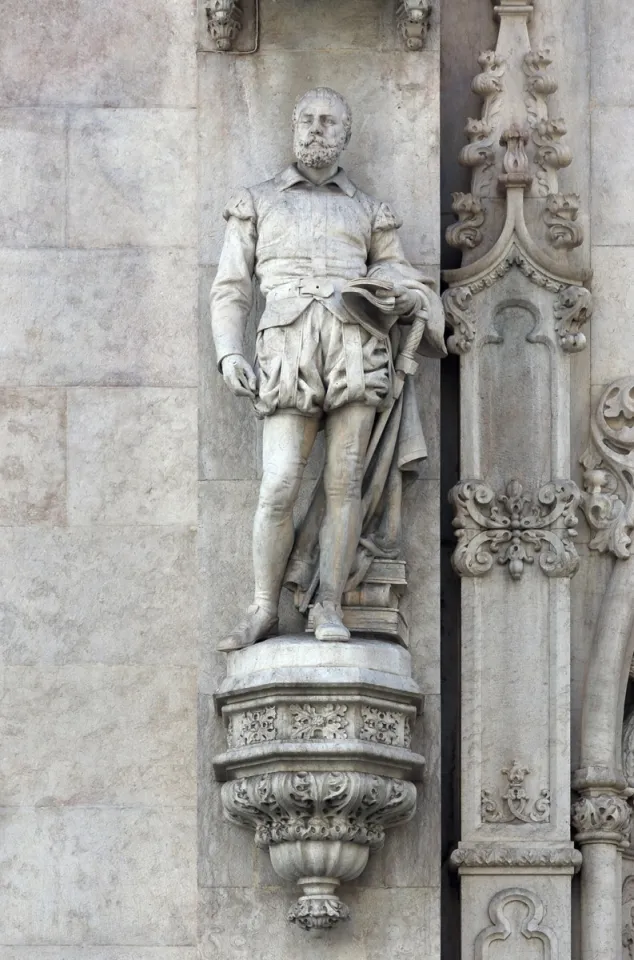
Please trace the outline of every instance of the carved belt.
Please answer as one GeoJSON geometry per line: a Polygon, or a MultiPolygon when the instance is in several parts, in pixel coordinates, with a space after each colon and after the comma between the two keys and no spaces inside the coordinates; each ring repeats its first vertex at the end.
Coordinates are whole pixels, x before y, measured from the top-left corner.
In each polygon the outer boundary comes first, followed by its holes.
{"type": "MultiPolygon", "coordinates": [[[[330,297],[334,294],[336,289],[335,282],[329,278],[325,277],[309,277],[293,281],[277,286],[268,293],[267,299],[284,299],[296,296],[311,297],[321,299],[325,299],[330,297]]],[[[345,280],[342,279],[338,282],[342,285],[345,284],[345,280]]]]}

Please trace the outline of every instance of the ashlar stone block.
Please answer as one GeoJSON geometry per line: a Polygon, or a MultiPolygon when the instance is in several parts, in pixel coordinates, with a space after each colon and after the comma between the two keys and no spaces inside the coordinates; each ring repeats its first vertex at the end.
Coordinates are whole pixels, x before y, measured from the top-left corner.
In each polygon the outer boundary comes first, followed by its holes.
{"type": "Polygon", "coordinates": [[[634,109],[630,107],[601,107],[593,111],[591,122],[592,148],[592,206],[593,244],[604,246],[626,246],[634,244],[634,190],[632,186],[630,154],[622,146],[631,142],[634,137],[634,109]]]}
{"type": "Polygon", "coordinates": [[[196,426],[197,414],[196,391],[188,388],[177,389],[77,388],[69,391],[69,521],[74,524],[96,523],[101,524],[187,524],[196,522],[196,426]]]}
{"type": "Polygon", "coordinates": [[[0,886],[0,944],[10,946],[81,945],[102,947],[124,943],[129,947],[195,945],[195,869],[195,810],[171,807],[162,810],[140,806],[131,808],[73,806],[56,808],[1,808],[3,882],[0,886]]]}
{"type": "Polygon", "coordinates": [[[89,527],[47,530],[40,527],[7,528],[0,542],[0,629],[4,664],[126,663],[194,666],[196,662],[197,621],[197,593],[196,532],[193,528],[147,527],[89,527]]]}
{"type": "Polygon", "coordinates": [[[66,519],[66,396],[63,390],[41,389],[24,390],[0,389],[0,525],[63,524],[66,519]]]}
{"type": "Polygon", "coordinates": [[[634,268],[634,249],[630,247],[597,247],[593,247],[593,286],[594,310],[591,328],[591,379],[593,384],[604,386],[620,377],[629,375],[634,369],[634,346],[631,335],[631,324],[634,313],[634,290],[631,279],[634,268]]]}
{"type": "Polygon", "coordinates": [[[71,116],[69,135],[68,241],[70,246],[83,247],[143,246],[156,247],[195,246],[197,241],[196,216],[196,139],[194,110],[149,109],[145,110],[79,110],[71,116]]]}
{"type": "Polygon", "coordinates": [[[0,102],[11,104],[61,104],[119,106],[195,106],[196,77],[194,0],[174,3],[170,0],[139,0],[132,4],[120,3],[96,4],[90,0],[53,0],[46,5],[46,16],[37,4],[23,3],[3,6],[3,29],[0,41],[0,102]]]}
{"type": "Polygon", "coordinates": [[[60,110],[42,110],[0,109],[0,167],[2,174],[0,181],[0,245],[10,247],[47,246],[60,246],[64,244],[65,224],[66,124],[64,112],[60,110]]]}
{"type": "Polygon", "coordinates": [[[0,384],[74,385],[89,384],[171,386],[196,385],[196,266],[193,252],[179,250],[107,251],[0,250],[0,314],[3,319],[3,341],[0,350],[0,384]]]}
{"type": "Polygon", "coordinates": [[[0,728],[3,746],[0,758],[0,807],[34,806],[39,808],[80,803],[92,806],[111,805],[195,806],[196,681],[194,668],[143,666],[107,666],[98,664],[55,667],[5,666],[3,693],[0,703],[0,728]]]}

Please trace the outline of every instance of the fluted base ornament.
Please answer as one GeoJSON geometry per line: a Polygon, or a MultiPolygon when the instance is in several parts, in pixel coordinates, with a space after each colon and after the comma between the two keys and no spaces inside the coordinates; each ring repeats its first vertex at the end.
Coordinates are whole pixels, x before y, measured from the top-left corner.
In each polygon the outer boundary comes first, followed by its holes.
{"type": "Polygon", "coordinates": [[[370,851],[383,846],[386,828],[404,823],[413,817],[416,807],[416,789],[413,783],[381,776],[352,772],[296,773],[263,774],[225,783],[222,788],[222,800],[225,816],[232,822],[255,830],[255,844],[260,847],[268,847],[272,865],[278,875],[302,887],[302,894],[289,912],[288,919],[306,929],[328,929],[350,916],[348,908],[336,893],[339,884],[356,878],[364,871],[370,851]]]}

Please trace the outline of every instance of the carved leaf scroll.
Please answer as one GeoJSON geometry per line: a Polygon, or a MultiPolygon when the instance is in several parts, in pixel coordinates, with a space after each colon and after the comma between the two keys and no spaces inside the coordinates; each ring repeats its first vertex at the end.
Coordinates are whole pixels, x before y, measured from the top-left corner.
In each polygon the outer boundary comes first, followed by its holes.
{"type": "Polygon", "coordinates": [[[591,421],[591,443],[580,460],[584,468],[584,493],[581,505],[590,526],[596,533],[588,545],[599,552],[612,552],[618,559],[629,559],[632,551],[632,531],[634,527],[634,376],[618,380],[606,388],[600,399],[591,421]]]}
{"type": "Polygon", "coordinates": [[[547,823],[550,819],[550,791],[543,787],[536,798],[530,798],[525,786],[525,778],[531,771],[514,760],[510,766],[503,769],[502,773],[508,782],[505,792],[496,797],[489,789],[483,789],[481,796],[481,814],[483,822],[492,823],[510,823],[516,821],[527,823],[547,823]]]}
{"type": "Polygon", "coordinates": [[[482,576],[489,572],[495,563],[507,565],[512,579],[519,580],[523,574],[525,566],[534,564],[535,555],[539,555],[539,566],[548,577],[571,577],[578,568],[579,558],[573,543],[577,522],[576,510],[581,496],[576,484],[569,480],[551,481],[531,495],[524,494],[521,483],[515,479],[509,483],[504,494],[498,494],[483,481],[467,480],[456,485],[448,494],[456,512],[453,524],[458,542],[452,558],[453,567],[460,576],[482,576]]]}

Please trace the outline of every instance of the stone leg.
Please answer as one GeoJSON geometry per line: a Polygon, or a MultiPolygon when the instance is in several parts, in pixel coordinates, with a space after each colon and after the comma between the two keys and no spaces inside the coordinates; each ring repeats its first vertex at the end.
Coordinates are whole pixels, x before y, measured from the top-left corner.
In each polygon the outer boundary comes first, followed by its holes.
{"type": "Polygon", "coordinates": [[[326,498],[326,512],[320,535],[320,577],[319,600],[339,605],[359,541],[362,522],[361,486],[363,477],[365,456],[375,416],[375,409],[354,403],[329,414],[326,423],[326,461],[324,471],[324,486],[326,498]]]}
{"type": "Polygon", "coordinates": [[[255,585],[254,603],[268,611],[276,611],[285,570],[294,539],[293,512],[304,470],[318,431],[319,419],[305,417],[289,411],[279,411],[265,419],[263,435],[263,475],[254,523],[253,542],[253,558],[255,585]]]}

